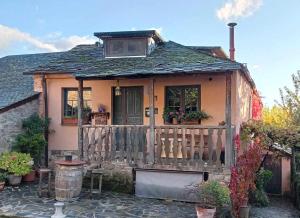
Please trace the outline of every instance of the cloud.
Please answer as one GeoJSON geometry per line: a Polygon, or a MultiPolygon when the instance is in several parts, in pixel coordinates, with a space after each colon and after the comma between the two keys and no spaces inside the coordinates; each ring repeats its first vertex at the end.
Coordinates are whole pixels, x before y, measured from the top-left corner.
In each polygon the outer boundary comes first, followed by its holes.
{"type": "Polygon", "coordinates": [[[74,35],[67,37],[63,37],[61,33],[55,33],[47,35],[48,40],[42,40],[29,34],[30,33],[23,32],[17,29],[6,26],[0,24],[0,50],[9,48],[15,44],[13,43],[19,42],[24,43],[26,46],[29,45],[34,48],[38,49],[42,51],[51,52],[55,52],[62,51],[70,49],[79,44],[92,44],[96,41],[93,37],[87,36],[82,36],[74,35]]]}
{"type": "Polygon", "coordinates": [[[263,0],[228,0],[223,7],[217,10],[217,16],[220,20],[228,22],[228,21],[237,20],[238,18],[250,16],[255,12],[262,6],[263,2],[263,0]]]}

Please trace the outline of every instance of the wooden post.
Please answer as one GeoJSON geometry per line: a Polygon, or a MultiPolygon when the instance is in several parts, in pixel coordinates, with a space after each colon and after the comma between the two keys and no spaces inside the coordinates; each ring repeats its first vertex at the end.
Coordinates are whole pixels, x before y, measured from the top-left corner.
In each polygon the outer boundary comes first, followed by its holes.
{"type": "Polygon", "coordinates": [[[78,80],[78,149],[81,161],[82,159],[83,161],[83,126],[82,128],[83,122],[82,116],[83,106],[83,80],[78,80]]]}
{"type": "Polygon", "coordinates": [[[155,147],[154,142],[155,144],[155,110],[154,93],[154,80],[153,77],[150,81],[149,88],[149,107],[150,117],[149,121],[150,125],[150,131],[149,148],[149,160],[150,164],[154,164],[154,159],[155,147]]]}
{"type": "Polygon", "coordinates": [[[232,146],[233,140],[232,140],[231,115],[232,108],[231,103],[231,90],[232,86],[231,79],[231,73],[227,73],[226,76],[226,112],[225,116],[226,122],[226,136],[225,155],[225,166],[227,167],[231,167],[232,165],[232,153],[233,151],[232,146]]]}
{"type": "MultiPolygon", "coordinates": [[[[47,120],[48,120],[48,101],[47,86],[47,82],[44,74],[42,77],[42,87],[43,91],[44,109],[44,119],[47,120]]],[[[46,141],[45,150],[44,148],[45,163],[45,167],[48,167],[48,135],[48,125],[44,130],[44,137],[46,141]]]]}

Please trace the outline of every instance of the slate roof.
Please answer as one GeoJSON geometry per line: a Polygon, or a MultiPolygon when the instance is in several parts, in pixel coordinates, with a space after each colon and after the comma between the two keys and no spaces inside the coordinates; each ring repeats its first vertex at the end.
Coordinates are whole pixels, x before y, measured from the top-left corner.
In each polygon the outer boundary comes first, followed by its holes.
{"type": "Polygon", "coordinates": [[[226,59],[215,57],[204,52],[200,52],[191,48],[179,44],[171,41],[167,41],[159,44],[159,45],[151,54],[146,57],[114,58],[103,58],[103,46],[98,47],[95,45],[81,45],[74,48],[69,51],[62,54],[59,59],[51,62],[28,73],[71,73],[77,78],[93,79],[98,78],[107,79],[116,77],[143,76],[162,75],[178,73],[201,73],[222,72],[236,70],[243,70],[243,65],[237,62],[226,59]]]}
{"type": "Polygon", "coordinates": [[[37,66],[48,63],[49,61],[57,58],[62,53],[46,53],[42,54],[22,55],[7,56],[0,59],[0,110],[15,103],[23,100],[38,94],[33,91],[33,80],[32,76],[24,75],[23,76],[23,72],[27,70],[34,70],[37,66]]]}

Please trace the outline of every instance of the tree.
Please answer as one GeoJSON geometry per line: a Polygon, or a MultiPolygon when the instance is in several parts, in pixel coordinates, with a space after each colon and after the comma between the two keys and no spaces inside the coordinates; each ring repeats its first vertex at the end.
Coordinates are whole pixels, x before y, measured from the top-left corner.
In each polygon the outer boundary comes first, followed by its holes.
{"type": "Polygon", "coordinates": [[[292,87],[292,89],[285,86],[284,88],[279,90],[280,91],[281,103],[277,102],[280,107],[288,113],[291,118],[291,125],[296,128],[299,129],[300,125],[300,79],[300,72],[299,70],[296,74],[292,74],[293,89],[292,87]]]}
{"type": "Polygon", "coordinates": [[[292,122],[292,120],[290,115],[287,110],[281,107],[275,105],[274,107],[268,108],[268,107],[263,109],[263,113],[262,120],[263,118],[263,123],[269,125],[279,128],[288,128],[291,126],[292,122]]]}

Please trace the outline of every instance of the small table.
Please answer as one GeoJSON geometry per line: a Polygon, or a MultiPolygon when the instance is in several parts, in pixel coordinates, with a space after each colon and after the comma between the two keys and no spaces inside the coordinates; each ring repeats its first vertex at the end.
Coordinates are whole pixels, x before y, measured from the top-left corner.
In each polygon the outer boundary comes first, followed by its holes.
{"type": "Polygon", "coordinates": [[[39,197],[42,197],[44,191],[45,193],[46,191],[47,196],[50,197],[51,185],[51,170],[47,168],[43,168],[39,169],[39,180],[38,193],[39,197]],[[43,176],[44,174],[48,175],[48,182],[47,184],[43,186],[43,176]]]}
{"type": "Polygon", "coordinates": [[[101,194],[102,184],[103,170],[101,169],[92,169],[91,172],[91,182],[90,193],[92,197],[92,194],[101,194]],[[99,184],[98,189],[94,189],[94,179],[97,178],[98,176],[98,180],[99,184]]]}

